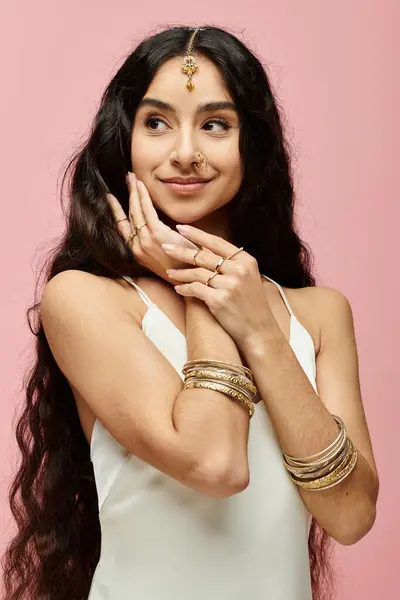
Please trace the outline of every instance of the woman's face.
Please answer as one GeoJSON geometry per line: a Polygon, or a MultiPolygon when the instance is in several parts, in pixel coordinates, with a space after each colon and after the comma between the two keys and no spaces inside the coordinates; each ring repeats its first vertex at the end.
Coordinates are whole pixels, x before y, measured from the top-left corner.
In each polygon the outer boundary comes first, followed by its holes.
{"type": "Polygon", "coordinates": [[[239,117],[216,66],[206,58],[196,56],[199,70],[193,76],[194,89],[190,92],[185,86],[188,77],[181,72],[182,58],[178,57],[167,61],[159,70],[150,85],[136,112],[132,134],[131,152],[132,168],[138,179],[144,182],[156,207],[174,222],[193,223],[205,218],[230,202],[239,189],[242,179],[242,168],[239,150],[239,117]],[[208,181],[199,189],[177,188],[167,184],[164,180],[176,177],[180,178],[201,177],[208,181]],[[195,152],[201,152],[208,160],[207,171],[197,171],[193,163],[200,161],[195,152]],[[204,106],[208,103],[229,103],[228,107],[204,106]]]}

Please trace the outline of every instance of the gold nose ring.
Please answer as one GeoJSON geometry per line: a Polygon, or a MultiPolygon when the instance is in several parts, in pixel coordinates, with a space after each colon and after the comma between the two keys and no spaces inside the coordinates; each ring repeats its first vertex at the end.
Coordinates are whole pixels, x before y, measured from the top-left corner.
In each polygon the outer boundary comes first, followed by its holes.
{"type": "Polygon", "coordinates": [[[197,151],[196,155],[199,159],[197,163],[196,161],[194,164],[195,169],[200,171],[204,171],[207,169],[208,165],[208,161],[206,157],[201,153],[197,151]]]}

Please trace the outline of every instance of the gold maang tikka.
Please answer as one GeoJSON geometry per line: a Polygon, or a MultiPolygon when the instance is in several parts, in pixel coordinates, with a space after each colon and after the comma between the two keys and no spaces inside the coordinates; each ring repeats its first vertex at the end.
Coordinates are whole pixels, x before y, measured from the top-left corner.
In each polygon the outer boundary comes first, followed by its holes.
{"type": "Polygon", "coordinates": [[[199,68],[196,62],[195,58],[192,54],[192,49],[195,36],[200,29],[201,28],[197,28],[193,33],[190,38],[187,46],[186,55],[183,60],[181,71],[187,75],[188,79],[186,83],[186,88],[190,91],[194,90],[194,85],[191,80],[193,75],[199,68]]]}

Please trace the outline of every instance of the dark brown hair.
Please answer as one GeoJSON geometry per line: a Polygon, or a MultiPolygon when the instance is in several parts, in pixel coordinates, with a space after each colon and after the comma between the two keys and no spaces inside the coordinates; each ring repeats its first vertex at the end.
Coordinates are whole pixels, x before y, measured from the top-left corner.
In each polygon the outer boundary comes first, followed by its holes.
{"type": "MultiPolygon", "coordinates": [[[[34,304],[28,311],[28,321],[36,340],[36,357],[23,382],[26,393],[25,403],[16,428],[16,436],[21,453],[21,461],[10,490],[10,504],[18,529],[3,558],[5,591],[4,599],[83,600],[87,598],[100,550],[100,532],[96,490],[88,444],[83,434],[70,386],[53,358],[41,324],[38,281],[34,304]]],[[[229,205],[233,243],[243,247],[258,260],[260,271],[287,287],[296,288],[316,285],[311,270],[312,252],[299,238],[294,221],[294,193],[288,143],[283,130],[283,113],[279,108],[266,72],[260,61],[237,37],[220,28],[204,26],[195,39],[195,50],[212,61],[219,69],[240,115],[240,149],[245,175],[240,189],[229,205]]],[[[62,178],[61,197],[69,174],[65,235],[49,257],[44,270],[44,284],[63,270],[76,269],[115,279],[129,273],[135,276],[142,272],[118,232],[105,194],[109,189],[128,213],[128,192],[125,182],[126,171],[131,170],[130,145],[132,126],[137,107],[159,67],[170,58],[183,55],[192,31],[186,27],[172,27],[145,39],[126,59],[105,90],[88,139],[72,158],[62,178]]],[[[314,600],[331,598],[333,578],[329,558],[329,536],[313,518],[309,540],[309,553],[314,600]]]]}

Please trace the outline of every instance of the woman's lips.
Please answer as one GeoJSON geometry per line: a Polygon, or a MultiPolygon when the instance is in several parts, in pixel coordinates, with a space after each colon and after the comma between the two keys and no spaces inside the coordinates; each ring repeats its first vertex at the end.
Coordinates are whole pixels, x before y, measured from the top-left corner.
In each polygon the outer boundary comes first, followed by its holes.
{"type": "Polygon", "coordinates": [[[170,182],[164,181],[163,183],[169,187],[173,191],[180,194],[188,194],[203,189],[211,180],[207,181],[193,183],[181,184],[183,183],[170,182]]]}

